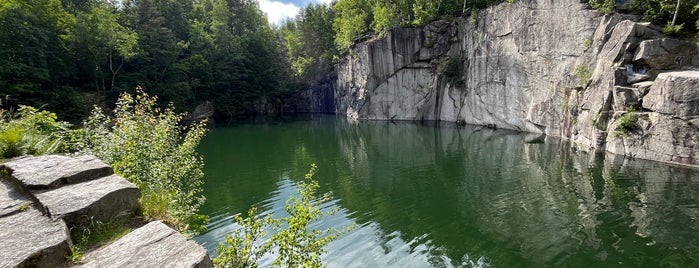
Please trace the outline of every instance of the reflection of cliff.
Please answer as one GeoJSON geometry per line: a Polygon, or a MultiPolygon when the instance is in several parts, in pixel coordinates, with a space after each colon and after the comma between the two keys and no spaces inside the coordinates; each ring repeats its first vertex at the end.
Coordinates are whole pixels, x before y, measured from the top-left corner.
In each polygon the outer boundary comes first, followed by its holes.
{"type": "Polygon", "coordinates": [[[699,46],[694,42],[673,39],[663,35],[656,26],[632,21],[633,16],[603,14],[590,8],[586,1],[570,0],[529,0],[504,3],[480,10],[475,18],[466,16],[450,21],[436,21],[422,27],[391,28],[383,38],[373,38],[355,45],[337,64],[338,78],[334,93],[336,113],[352,118],[379,120],[438,120],[483,125],[495,125],[499,128],[513,129],[567,138],[583,150],[597,149],[640,158],[699,166],[699,156],[695,147],[699,133],[699,97],[699,46]]]}
{"type": "Polygon", "coordinates": [[[416,248],[420,245],[429,245],[424,251],[438,259],[445,256],[457,265],[465,255],[471,258],[485,257],[486,261],[501,267],[549,265],[558,266],[575,263],[605,264],[610,260],[608,256],[622,256],[631,252],[644,257],[638,264],[656,263],[658,254],[670,253],[669,244],[680,245],[681,261],[699,252],[695,247],[698,228],[696,221],[699,187],[690,187],[682,192],[672,188],[673,182],[678,179],[699,181],[699,175],[682,169],[672,170],[659,165],[651,170],[648,162],[629,162],[622,165],[598,155],[571,152],[570,146],[556,139],[547,138],[545,143],[526,143],[532,138],[512,132],[470,127],[458,128],[450,124],[435,127],[409,123],[367,122],[353,123],[341,121],[336,124],[340,154],[344,161],[336,186],[331,186],[342,205],[361,222],[375,222],[382,231],[386,244],[396,235],[416,248]],[[678,223],[688,226],[686,237],[670,237],[668,229],[678,223]],[[665,198],[670,193],[681,196],[665,198]]]}

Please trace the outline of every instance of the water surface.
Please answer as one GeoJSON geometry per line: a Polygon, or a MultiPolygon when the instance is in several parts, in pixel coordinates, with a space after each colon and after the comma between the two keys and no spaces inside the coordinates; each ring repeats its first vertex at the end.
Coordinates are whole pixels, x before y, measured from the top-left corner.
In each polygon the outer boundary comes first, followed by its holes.
{"type": "MultiPolygon", "coordinates": [[[[321,191],[333,191],[333,200],[323,205],[325,209],[339,208],[340,212],[312,226],[317,228],[340,227],[356,222],[358,227],[331,243],[324,258],[329,267],[699,267],[699,174],[696,170],[611,155],[576,152],[566,142],[559,139],[507,131],[432,123],[351,122],[331,116],[311,116],[306,118],[281,122],[253,123],[216,127],[202,142],[200,149],[205,158],[205,194],[207,201],[201,211],[213,218],[207,233],[195,239],[215,255],[215,248],[225,235],[236,228],[231,219],[232,215],[243,212],[254,205],[266,213],[283,214],[285,200],[295,192],[295,185],[315,162],[319,168],[316,178],[321,183],[321,191]]],[[[262,264],[270,264],[267,257],[262,264]]]]}

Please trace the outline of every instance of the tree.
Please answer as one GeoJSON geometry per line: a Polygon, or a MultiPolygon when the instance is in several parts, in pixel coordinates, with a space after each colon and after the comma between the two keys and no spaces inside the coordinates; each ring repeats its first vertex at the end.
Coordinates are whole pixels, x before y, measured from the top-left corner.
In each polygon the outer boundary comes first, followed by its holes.
{"type": "Polygon", "coordinates": [[[0,67],[0,95],[7,96],[12,100],[35,106],[41,106],[53,98],[54,91],[58,91],[74,71],[66,49],[66,44],[69,40],[69,34],[75,22],[75,18],[63,9],[59,0],[38,0],[34,1],[14,0],[0,1],[0,67]]]}
{"type": "Polygon", "coordinates": [[[98,91],[103,90],[114,90],[116,86],[116,79],[117,75],[122,69],[124,62],[134,58],[138,52],[138,37],[135,31],[120,24],[117,19],[116,7],[106,2],[98,2],[86,13],[80,12],[77,16],[77,24],[74,33],[76,43],[87,51],[92,58],[91,62],[95,68],[89,68],[96,73],[94,76],[94,83],[98,91]],[[107,78],[104,73],[105,69],[109,70],[110,76],[107,78]],[[106,78],[109,82],[109,88],[105,83],[106,78]]]}

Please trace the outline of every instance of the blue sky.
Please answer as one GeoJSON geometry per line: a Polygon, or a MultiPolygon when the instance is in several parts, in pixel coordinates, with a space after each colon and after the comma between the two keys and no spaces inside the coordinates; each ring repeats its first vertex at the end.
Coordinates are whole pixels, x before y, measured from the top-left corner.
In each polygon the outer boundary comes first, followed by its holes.
{"type": "Polygon", "coordinates": [[[266,13],[268,18],[271,23],[278,24],[282,20],[287,17],[293,17],[298,13],[300,9],[304,7],[309,3],[330,3],[332,0],[257,0],[259,4],[261,10],[266,13]]]}

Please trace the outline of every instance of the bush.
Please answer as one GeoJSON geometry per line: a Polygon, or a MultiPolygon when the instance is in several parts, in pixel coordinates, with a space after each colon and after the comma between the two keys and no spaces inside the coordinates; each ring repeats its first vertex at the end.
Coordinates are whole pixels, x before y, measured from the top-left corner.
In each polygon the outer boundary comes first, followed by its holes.
{"type": "Polygon", "coordinates": [[[228,267],[257,267],[257,262],[262,256],[273,248],[278,251],[277,257],[273,262],[272,266],[295,267],[323,267],[320,257],[325,251],[324,247],[333,240],[337,239],[339,235],[350,230],[353,226],[340,230],[330,228],[323,230],[309,230],[309,225],[336,211],[325,213],[320,210],[320,205],[330,199],[331,193],[326,193],[320,198],[316,198],[316,192],[319,187],[318,182],[313,177],[318,168],[313,164],[309,172],[299,186],[298,195],[290,197],[286,203],[286,211],[290,216],[273,220],[270,214],[261,219],[256,216],[257,212],[256,208],[252,208],[248,213],[248,219],[243,220],[239,215],[235,217],[236,222],[243,227],[237,230],[231,235],[226,235],[226,241],[217,248],[218,257],[213,260],[217,266],[228,267]],[[266,242],[259,243],[262,238],[266,236],[265,229],[270,229],[274,232],[266,242]]]}
{"type": "Polygon", "coordinates": [[[56,121],[57,117],[55,113],[44,111],[28,106],[20,106],[16,115],[8,111],[0,110],[0,156],[3,158],[10,158],[28,154],[33,155],[39,155],[66,152],[69,148],[70,124],[65,122],[56,121]]]}
{"type": "Polygon", "coordinates": [[[463,69],[460,57],[456,56],[452,56],[446,63],[444,69],[443,74],[448,80],[450,84],[456,87],[460,87],[464,85],[464,82],[462,78],[462,73],[463,69]]]}
{"type": "Polygon", "coordinates": [[[634,109],[632,108],[619,118],[619,122],[615,130],[619,133],[616,134],[626,134],[637,129],[639,126],[637,122],[638,116],[634,113],[634,109]]]}
{"type": "Polygon", "coordinates": [[[84,128],[80,133],[82,153],[89,153],[95,155],[111,165],[116,173],[126,178],[138,186],[142,195],[140,200],[142,212],[146,218],[160,219],[181,231],[197,232],[202,231],[204,216],[197,214],[199,207],[204,203],[204,198],[201,194],[203,181],[203,160],[196,151],[196,147],[205,133],[204,123],[195,124],[189,127],[178,126],[183,116],[175,113],[172,105],[165,109],[157,108],[155,97],[150,97],[139,88],[135,97],[125,93],[119,98],[114,113],[114,118],[107,117],[97,108],[84,124],[84,128]]]}

